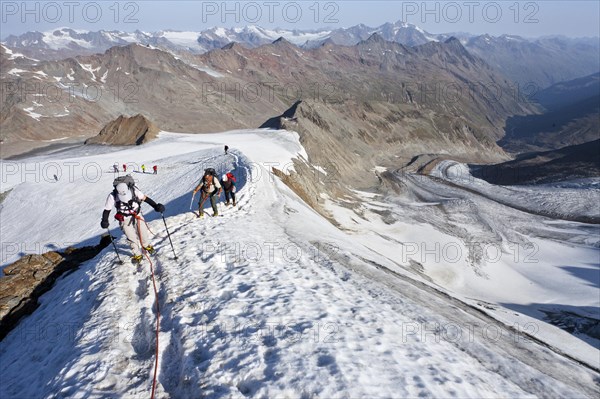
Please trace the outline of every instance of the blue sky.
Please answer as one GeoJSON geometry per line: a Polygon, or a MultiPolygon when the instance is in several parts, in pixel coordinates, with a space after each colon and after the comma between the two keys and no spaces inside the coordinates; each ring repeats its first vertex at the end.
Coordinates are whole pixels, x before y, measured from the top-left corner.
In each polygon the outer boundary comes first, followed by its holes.
{"type": "Polygon", "coordinates": [[[43,31],[65,26],[87,30],[114,29],[128,31],[140,30],[153,31],[167,29],[199,31],[214,26],[232,27],[252,24],[268,27],[278,27],[290,29],[304,29],[326,27],[347,27],[362,23],[371,26],[402,20],[415,24],[432,33],[465,32],[478,34],[487,33],[494,35],[513,34],[530,37],[558,34],[573,37],[600,36],[600,1],[462,1],[348,1],[275,1],[271,0],[247,1],[33,1],[26,2],[2,0],[0,6],[0,37],[37,30],[43,31]]]}

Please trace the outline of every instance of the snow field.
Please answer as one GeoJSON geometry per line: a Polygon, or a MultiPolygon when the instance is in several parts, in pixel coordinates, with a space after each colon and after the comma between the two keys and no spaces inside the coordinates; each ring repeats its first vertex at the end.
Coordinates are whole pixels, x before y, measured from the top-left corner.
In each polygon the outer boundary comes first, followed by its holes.
{"type": "MultiPolygon", "coordinates": [[[[174,260],[162,220],[153,212],[146,213],[158,253],[152,257],[158,278],[161,319],[158,385],[157,398],[213,397],[481,397],[594,396],[597,374],[528,339],[427,286],[393,273],[399,265],[384,252],[375,251],[352,234],[343,233],[306,206],[295,194],[268,172],[271,164],[288,165],[292,156],[306,156],[293,132],[248,131],[214,135],[190,136],[161,133],[161,139],[147,146],[82,157],[108,166],[122,158],[141,164],[159,163],[159,175],[134,174],[142,191],[167,206],[167,221],[178,259],[174,260]],[[198,219],[189,211],[190,193],[202,168],[213,165],[223,170],[234,170],[238,181],[238,208],[224,207],[221,217],[198,219]],[[222,157],[223,142],[232,146],[232,156],[222,157]]],[[[4,370],[0,377],[0,397],[149,397],[154,361],[155,300],[146,259],[141,266],[118,265],[112,246],[107,248],[97,257],[63,278],[43,297],[40,308],[0,343],[0,360],[4,370]]],[[[101,209],[113,177],[103,176],[102,183],[84,186],[47,183],[32,186],[13,177],[11,193],[3,205],[2,217],[11,217],[15,198],[26,203],[34,190],[43,190],[48,203],[44,219],[34,210],[20,218],[39,224],[62,240],[94,240],[97,236],[101,209]],[[68,206],[75,223],[67,229],[56,222],[68,206]],[[57,195],[68,200],[54,202],[57,195]]],[[[123,236],[116,241],[121,255],[126,259],[129,250],[123,236]]],[[[25,232],[15,227],[8,230],[7,237],[17,237],[25,232]]]]}

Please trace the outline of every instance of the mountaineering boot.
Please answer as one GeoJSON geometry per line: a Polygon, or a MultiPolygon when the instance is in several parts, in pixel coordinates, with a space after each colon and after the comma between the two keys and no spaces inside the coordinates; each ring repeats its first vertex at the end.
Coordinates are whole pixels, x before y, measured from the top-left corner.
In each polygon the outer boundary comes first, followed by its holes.
{"type": "Polygon", "coordinates": [[[213,217],[219,216],[219,215],[218,211],[214,211],[213,217]]]}
{"type": "Polygon", "coordinates": [[[236,201],[234,200],[232,205],[235,207],[236,205],[236,201]]]}
{"type": "Polygon", "coordinates": [[[228,206],[230,205],[230,201],[228,201],[230,200],[226,201],[225,205],[228,206]]]}
{"type": "Polygon", "coordinates": [[[147,245],[149,246],[143,248],[150,254],[154,254],[155,252],[155,250],[153,246],[151,245],[147,245]]]}
{"type": "Polygon", "coordinates": [[[131,259],[132,263],[136,264],[140,264],[143,258],[142,255],[135,255],[131,257],[131,259]]]}

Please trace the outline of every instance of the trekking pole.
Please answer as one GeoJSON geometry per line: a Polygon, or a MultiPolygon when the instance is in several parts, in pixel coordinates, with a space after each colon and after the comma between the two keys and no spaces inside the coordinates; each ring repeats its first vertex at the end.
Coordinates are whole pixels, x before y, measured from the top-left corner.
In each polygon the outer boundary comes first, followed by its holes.
{"type": "Polygon", "coordinates": [[[175,261],[176,260],[178,259],[174,249],[174,247],[172,243],[169,231],[167,226],[166,221],[164,217],[164,214],[161,213],[162,218],[166,229],[170,244],[171,245],[174,256],[175,261]]]}
{"type": "Polygon", "coordinates": [[[116,244],[115,244],[111,234],[109,228],[107,228],[107,231],[116,254],[120,264],[123,264],[123,262],[120,257],[117,249],[116,244]]]}

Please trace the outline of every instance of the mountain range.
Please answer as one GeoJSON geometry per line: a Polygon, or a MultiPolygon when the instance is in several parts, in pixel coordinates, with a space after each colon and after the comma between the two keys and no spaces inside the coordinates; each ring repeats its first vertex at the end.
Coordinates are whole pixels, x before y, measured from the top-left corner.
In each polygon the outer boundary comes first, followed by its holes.
{"type": "MultiPolygon", "coordinates": [[[[600,339],[598,297],[600,102],[599,44],[587,39],[544,38],[530,41],[516,36],[434,35],[400,21],[372,28],[361,24],[348,29],[301,31],[267,30],[256,26],[195,32],[87,32],[67,28],[9,37],[0,47],[0,135],[3,178],[0,200],[2,227],[0,298],[0,363],[4,364],[0,397],[98,396],[103,397],[266,397],[599,397],[600,339]],[[124,218],[99,223],[106,200],[120,174],[129,174],[148,197],[144,220],[152,232],[141,264],[129,264],[129,240],[117,230],[124,218]],[[234,206],[219,201],[210,214],[206,193],[193,191],[208,168],[235,183],[234,206]],[[151,210],[149,197],[164,205],[151,210]],[[146,173],[144,165],[156,165],[155,173],[146,173]]],[[[139,234],[143,225],[135,214],[139,234]]]]}
{"type": "Polygon", "coordinates": [[[536,89],[545,88],[553,84],[600,71],[600,61],[597,56],[600,46],[598,38],[581,38],[549,37],[530,39],[512,35],[493,36],[458,33],[431,34],[412,24],[399,21],[394,23],[387,23],[377,27],[371,27],[361,24],[348,28],[308,30],[267,29],[257,26],[227,28],[217,27],[199,31],[185,31],[166,30],[155,32],[127,32],[102,30],[95,32],[65,28],[61,28],[45,32],[28,32],[18,36],[10,35],[2,42],[5,46],[33,58],[41,60],[56,60],[74,56],[101,53],[114,46],[122,46],[134,43],[158,47],[177,54],[188,53],[200,54],[234,42],[250,48],[268,44],[281,37],[304,49],[316,48],[327,42],[349,46],[355,45],[376,33],[386,40],[396,42],[409,47],[417,46],[430,42],[443,42],[453,36],[458,38],[468,51],[482,58],[521,86],[534,83],[536,89]]]}
{"type": "Polygon", "coordinates": [[[144,115],[161,130],[200,133],[265,126],[301,131],[301,142],[321,165],[331,163],[330,149],[336,154],[334,172],[343,180],[351,180],[355,174],[379,165],[394,167],[408,163],[415,156],[421,157],[417,165],[442,155],[466,162],[501,162],[509,160],[511,153],[553,150],[597,139],[598,106],[588,95],[598,92],[597,42],[588,39],[544,38],[533,41],[514,36],[433,35],[413,25],[400,22],[372,28],[361,24],[348,29],[304,31],[268,30],[254,26],[233,29],[215,28],[200,32],[161,31],[157,33],[89,32],[64,28],[51,32],[10,36],[0,48],[2,88],[2,157],[20,155],[37,147],[83,141],[99,133],[107,123],[123,115],[144,115]],[[541,91],[539,87],[555,80],[562,81],[541,91]],[[533,90],[524,83],[529,78],[534,79],[533,90]],[[568,74],[578,77],[571,82],[563,82],[568,74]],[[596,73],[580,79],[586,69],[596,73]]]}
{"type": "Polygon", "coordinates": [[[513,115],[526,115],[534,112],[536,108],[514,96],[510,82],[481,59],[470,54],[456,38],[409,47],[374,36],[353,46],[336,45],[330,42],[312,49],[301,49],[284,39],[252,49],[236,44],[183,59],[163,50],[134,44],[112,47],[104,53],[55,61],[35,61],[1,46],[2,79],[11,90],[4,90],[2,98],[2,121],[3,156],[21,153],[35,142],[46,144],[67,137],[87,138],[96,135],[105,124],[121,115],[144,114],[162,130],[177,132],[208,132],[261,126],[269,117],[279,115],[298,100],[303,100],[299,109],[298,130],[306,129],[303,144],[326,164],[331,157],[322,149],[331,147],[338,155],[336,161],[343,177],[350,178],[357,170],[374,168],[373,162],[396,162],[398,157],[408,160],[417,153],[449,153],[469,161],[504,160],[509,157],[494,143],[503,136],[505,119],[513,115]],[[356,152],[364,154],[363,161],[356,162],[356,152]],[[33,92],[27,91],[29,87],[45,89],[33,92]]]}

